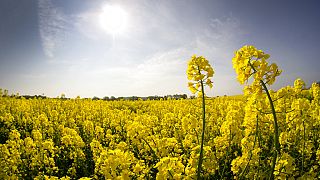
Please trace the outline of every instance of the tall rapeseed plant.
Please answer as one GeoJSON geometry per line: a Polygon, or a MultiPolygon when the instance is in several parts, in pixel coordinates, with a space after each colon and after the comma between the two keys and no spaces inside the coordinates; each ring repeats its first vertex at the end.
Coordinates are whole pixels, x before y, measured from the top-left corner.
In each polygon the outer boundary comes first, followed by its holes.
{"type": "Polygon", "coordinates": [[[247,82],[248,82],[249,78],[253,76],[253,82],[245,88],[245,94],[252,94],[256,96],[261,96],[263,91],[264,90],[268,98],[269,103],[271,108],[274,121],[274,133],[273,131],[274,145],[275,149],[273,153],[273,157],[269,176],[269,180],[273,178],[273,174],[275,167],[277,156],[280,155],[279,130],[277,118],[275,109],[274,104],[268,89],[266,85],[272,85],[274,82],[276,77],[280,75],[281,71],[275,63],[270,64],[266,61],[269,59],[270,55],[266,54],[261,50],[256,49],[254,46],[248,46],[246,45],[241,48],[235,52],[235,55],[232,60],[233,64],[233,67],[238,75],[237,78],[241,85],[247,82]]]}
{"type": "Polygon", "coordinates": [[[203,146],[204,142],[205,126],[205,97],[204,86],[208,86],[211,88],[213,87],[211,79],[213,77],[214,71],[209,62],[207,59],[201,56],[198,57],[194,55],[189,61],[188,63],[187,76],[189,81],[188,86],[189,88],[193,94],[198,94],[198,96],[202,98],[202,130],[201,139],[200,152],[198,164],[197,175],[197,179],[200,179],[201,175],[201,168],[203,160],[203,146]]]}

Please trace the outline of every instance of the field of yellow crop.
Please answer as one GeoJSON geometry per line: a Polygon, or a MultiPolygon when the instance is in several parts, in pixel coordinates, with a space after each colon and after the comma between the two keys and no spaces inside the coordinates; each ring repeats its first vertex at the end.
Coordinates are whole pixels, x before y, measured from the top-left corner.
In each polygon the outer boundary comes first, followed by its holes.
{"type": "Polygon", "coordinates": [[[209,98],[205,96],[204,85],[212,88],[214,71],[208,60],[201,56],[193,56],[188,63],[187,75],[191,92],[199,97],[195,99],[167,100],[108,101],[76,98],[72,99],[27,99],[19,97],[0,96],[0,179],[160,179],[320,179],[320,85],[314,82],[308,90],[303,80],[298,79],[291,85],[275,91],[267,89],[282,72],[275,63],[269,64],[267,61],[270,56],[252,46],[244,46],[237,51],[232,61],[240,83],[245,84],[244,95],[225,97],[209,98]]]}
{"type": "MultiPolygon", "coordinates": [[[[49,178],[76,179],[83,177],[98,179],[195,179],[196,175],[201,127],[201,99],[187,100],[129,101],[97,101],[78,99],[63,100],[59,99],[21,99],[9,97],[0,97],[0,175],[1,179],[49,178]]],[[[206,99],[206,126],[204,142],[204,157],[202,167],[202,174],[205,178],[218,179],[224,178],[229,179],[235,178],[262,179],[267,178],[271,164],[273,147],[273,120],[266,96],[256,97],[245,96],[235,98],[223,97],[206,99]]],[[[298,79],[293,87],[285,87],[276,92],[271,92],[277,114],[280,133],[281,154],[277,158],[274,174],[276,178],[292,178],[314,179],[319,178],[320,154],[320,108],[319,104],[320,96],[320,86],[314,83],[309,90],[302,90],[302,81],[298,79]]]]}

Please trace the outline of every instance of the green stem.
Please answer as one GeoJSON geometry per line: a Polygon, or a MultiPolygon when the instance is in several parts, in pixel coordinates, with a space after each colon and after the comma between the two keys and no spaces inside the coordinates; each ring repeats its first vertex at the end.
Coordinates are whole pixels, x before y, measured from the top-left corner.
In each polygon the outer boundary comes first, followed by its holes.
{"type": "Polygon", "coordinates": [[[201,177],[201,170],[203,159],[203,146],[204,142],[205,128],[205,102],[204,87],[202,79],[200,82],[201,84],[202,100],[202,111],[203,109],[202,118],[203,122],[202,125],[202,129],[201,142],[200,153],[198,165],[197,175],[197,179],[200,179],[201,177]]]}
{"type": "Polygon", "coordinates": [[[150,145],[146,140],[142,138],[143,141],[147,144],[151,151],[153,155],[153,159],[156,161],[160,160],[159,159],[156,154],[152,147],[150,145]]]}
{"type": "MultiPolygon", "coordinates": [[[[280,155],[280,151],[279,134],[279,129],[277,120],[276,113],[272,99],[267,87],[264,81],[262,80],[260,80],[260,82],[263,87],[263,88],[267,95],[272,112],[274,120],[274,146],[276,149],[275,153],[274,151],[272,162],[271,169],[269,177],[269,179],[274,179],[274,178],[273,174],[276,163],[276,160],[279,153],[280,155]]],[[[249,59],[249,64],[255,73],[257,72],[253,65],[251,63],[249,59]]]]}
{"type": "Polygon", "coordinates": [[[260,81],[267,95],[271,108],[274,120],[274,146],[276,149],[276,151],[274,153],[272,162],[271,169],[269,177],[269,179],[274,179],[273,174],[276,163],[276,160],[279,153],[280,155],[280,151],[279,134],[279,129],[276,114],[273,102],[269,92],[267,88],[265,83],[261,80],[260,81]]]}

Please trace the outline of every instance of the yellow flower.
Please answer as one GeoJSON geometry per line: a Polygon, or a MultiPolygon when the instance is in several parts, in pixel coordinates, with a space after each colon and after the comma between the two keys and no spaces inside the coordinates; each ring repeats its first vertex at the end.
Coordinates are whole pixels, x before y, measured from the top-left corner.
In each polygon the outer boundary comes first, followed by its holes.
{"type": "Polygon", "coordinates": [[[273,85],[275,78],[281,74],[281,70],[279,70],[277,65],[273,63],[270,65],[268,65],[267,59],[269,59],[270,55],[266,54],[261,50],[256,49],[254,46],[248,46],[246,45],[241,48],[235,52],[235,55],[232,60],[233,64],[233,67],[238,75],[237,78],[241,85],[249,80],[249,78],[253,75],[254,80],[251,88],[247,88],[247,90],[250,90],[250,93],[261,93],[262,89],[260,83],[262,81],[269,85],[273,85]]]}
{"type": "Polygon", "coordinates": [[[198,56],[198,57],[194,55],[189,61],[188,63],[187,74],[188,80],[190,80],[190,82],[188,82],[188,86],[191,92],[194,94],[198,92],[200,93],[201,91],[201,84],[209,86],[211,89],[213,85],[212,84],[211,78],[213,77],[214,71],[209,62],[207,59],[201,56],[198,56]]]}

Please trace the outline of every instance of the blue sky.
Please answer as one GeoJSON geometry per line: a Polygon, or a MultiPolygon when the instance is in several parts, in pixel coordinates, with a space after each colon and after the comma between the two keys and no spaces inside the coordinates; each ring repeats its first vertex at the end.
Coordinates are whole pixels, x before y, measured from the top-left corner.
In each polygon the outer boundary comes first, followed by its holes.
{"type": "Polygon", "coordinates": [[[292,85],[294,80],[300,77],[309,85],[315,81],[319,81],[320,73],[318,69],[320,64],[319,56],[320,48],[320,2],[315,0],[303,1],[286,0],[280,1],[274,0],[264,1],[244,0],[240,1],[236,0],[192,0],[171,1],[143,0],[94,0],[67,0],[0,0],[0,87],[15,93],[35,95],[40,94],[55,97],[63,93],[68,97],[119,96],[142,96],[190,93],[187,87],[187,79],[186,74],[187,62],[193,54],[202,55],[208,59],[215,70],[213,89],[208,91],[208,96],[242,94],[242,87],[236,80],[236,75],[233,69],[231,60],[235,51],[244,45],[251,44],[271,55],[270,61],[277,63],[283,72],[272,88],[277,89],[283,86],[292,85]],[[98,21],[104,6],[119,7],[126,13],[126,22],[124,30],[113,34],[106,31],[98,21]]]}

